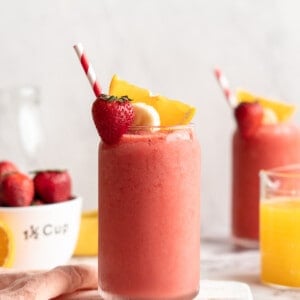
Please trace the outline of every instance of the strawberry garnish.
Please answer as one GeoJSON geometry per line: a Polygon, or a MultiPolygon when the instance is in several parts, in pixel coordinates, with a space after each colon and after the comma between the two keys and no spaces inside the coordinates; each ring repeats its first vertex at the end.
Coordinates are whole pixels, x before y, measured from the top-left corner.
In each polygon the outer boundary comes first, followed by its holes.
{"type": "Polygon", "coordinates": [[[65,201],[71,199],[71,178],[67,170],[45,170],[43,171],[37,171],[33,179],[35,191],[35,197],[42,201],[46,203],[55,203],[65,201]]]}
{"type": "Polygon", "coordinates": [[[256,102],[242,102],[235,108],[234,113],[236,119],[238,124],[238,127],[242,136],[247,137],[248,137],[254,134],[261,125],[262,123],[264,112],[263,113],[263,108],[260,103],[256,102]]]}
{"type": "Polygon", "coordinates": [[[98,132],[101,138],[105,143],[109,144],[113,144],[118,143],[121,138],[123,134],[127,132],[129,127],[133,123],[134,117],[134,111],[129,98],[126,96],[118,97],[101,94],[94,102],[92,108],[92,114],[95,125],[98,132]]]}
{"type": "Polygon", "coordinates": [[[1,180],[0,187],[0,195],[1,203],[7,206],[29,206],[33,200],[34,192],[34,187],[32,179],[28,175],[18,172],[10,172],[3,176],[1,180]]]}

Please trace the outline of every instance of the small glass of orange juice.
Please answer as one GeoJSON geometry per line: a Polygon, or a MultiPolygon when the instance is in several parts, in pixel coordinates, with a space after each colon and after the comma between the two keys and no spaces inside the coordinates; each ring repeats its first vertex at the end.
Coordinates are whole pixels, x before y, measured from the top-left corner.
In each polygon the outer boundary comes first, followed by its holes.
{"type": "Polygon", "coordinates": [[[290,165],[268,170],[261,170],[260,175],[260,242],[261,264],[261,279],[263,283],[284,287],[300,288],[300,165],[290,165]]]}

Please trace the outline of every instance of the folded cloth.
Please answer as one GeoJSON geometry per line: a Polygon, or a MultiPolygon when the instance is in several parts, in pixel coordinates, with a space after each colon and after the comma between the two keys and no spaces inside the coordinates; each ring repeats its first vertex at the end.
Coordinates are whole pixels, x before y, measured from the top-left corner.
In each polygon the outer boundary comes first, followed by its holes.
{"type": "Polygon", "coordinates": [[[93,290],[97,289],[97,268],[93,266],[81,264],[82,265],[69,265],[59,266],[53,269],[46,271],[20,271],[0,268],[0,300],[35,300],[64,299],[64,296],[72,294],[80,290],[93,290]]]}

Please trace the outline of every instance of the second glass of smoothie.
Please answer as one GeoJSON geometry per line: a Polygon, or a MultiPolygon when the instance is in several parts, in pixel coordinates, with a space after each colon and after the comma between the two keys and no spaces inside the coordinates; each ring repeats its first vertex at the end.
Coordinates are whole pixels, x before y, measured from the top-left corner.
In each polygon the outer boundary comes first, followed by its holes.
{"type": "Polygon", "coordinates": [[[280,123],[271,125],[262,125],[253,136],[247,137],[243,137],[238,130],[234,133],[232,153],[233,153],[233,184],[232,229],[235,242],[240,245],[248,247],[254,247],[258,246],[259,220],[259,171],[263,169],[268,169],[288,164],[296,163],[300,163],[300,129],[297,125],[290,123],[280,123]]]}
{"type": "Polygon", "coordinates": [[[232,145],[232,159],[233,163],[232,170],[232,232],[235,244],[242,246],[251,248],[258,247],[259,233],[259,172],[263,169],[269,169],[289,164],[300,163],[300,127],[293,123],[290,118],[292,111],[292,106],[279,102],[275,102],[258,97],[251,96],[252,103],[241,103],[235,110],[235,115],[238,126],[233,136],[232,145]],[[238,107],[244,104],[244,108],[238,107]],[[240,108],[240,114],[236,111],[240,108]]]}

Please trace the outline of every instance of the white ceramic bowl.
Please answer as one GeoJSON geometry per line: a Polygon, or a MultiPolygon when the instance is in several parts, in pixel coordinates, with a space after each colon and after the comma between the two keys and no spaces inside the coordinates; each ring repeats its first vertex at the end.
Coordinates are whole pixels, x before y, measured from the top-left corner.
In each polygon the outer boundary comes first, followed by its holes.
{"type": "Polygon", "coordinates": [[[80,223],[82,205],[82,201],[81,197],[77,197],[71,200],[59,203],[22,207],[0,207],[0,220],[3,220],[10,228],[13,234],[15,241],[15,250],[16,248],[14,263],[12,267],[20,269],[48,269],[68,262],[74,251],[77,241],[80,223]]]}

